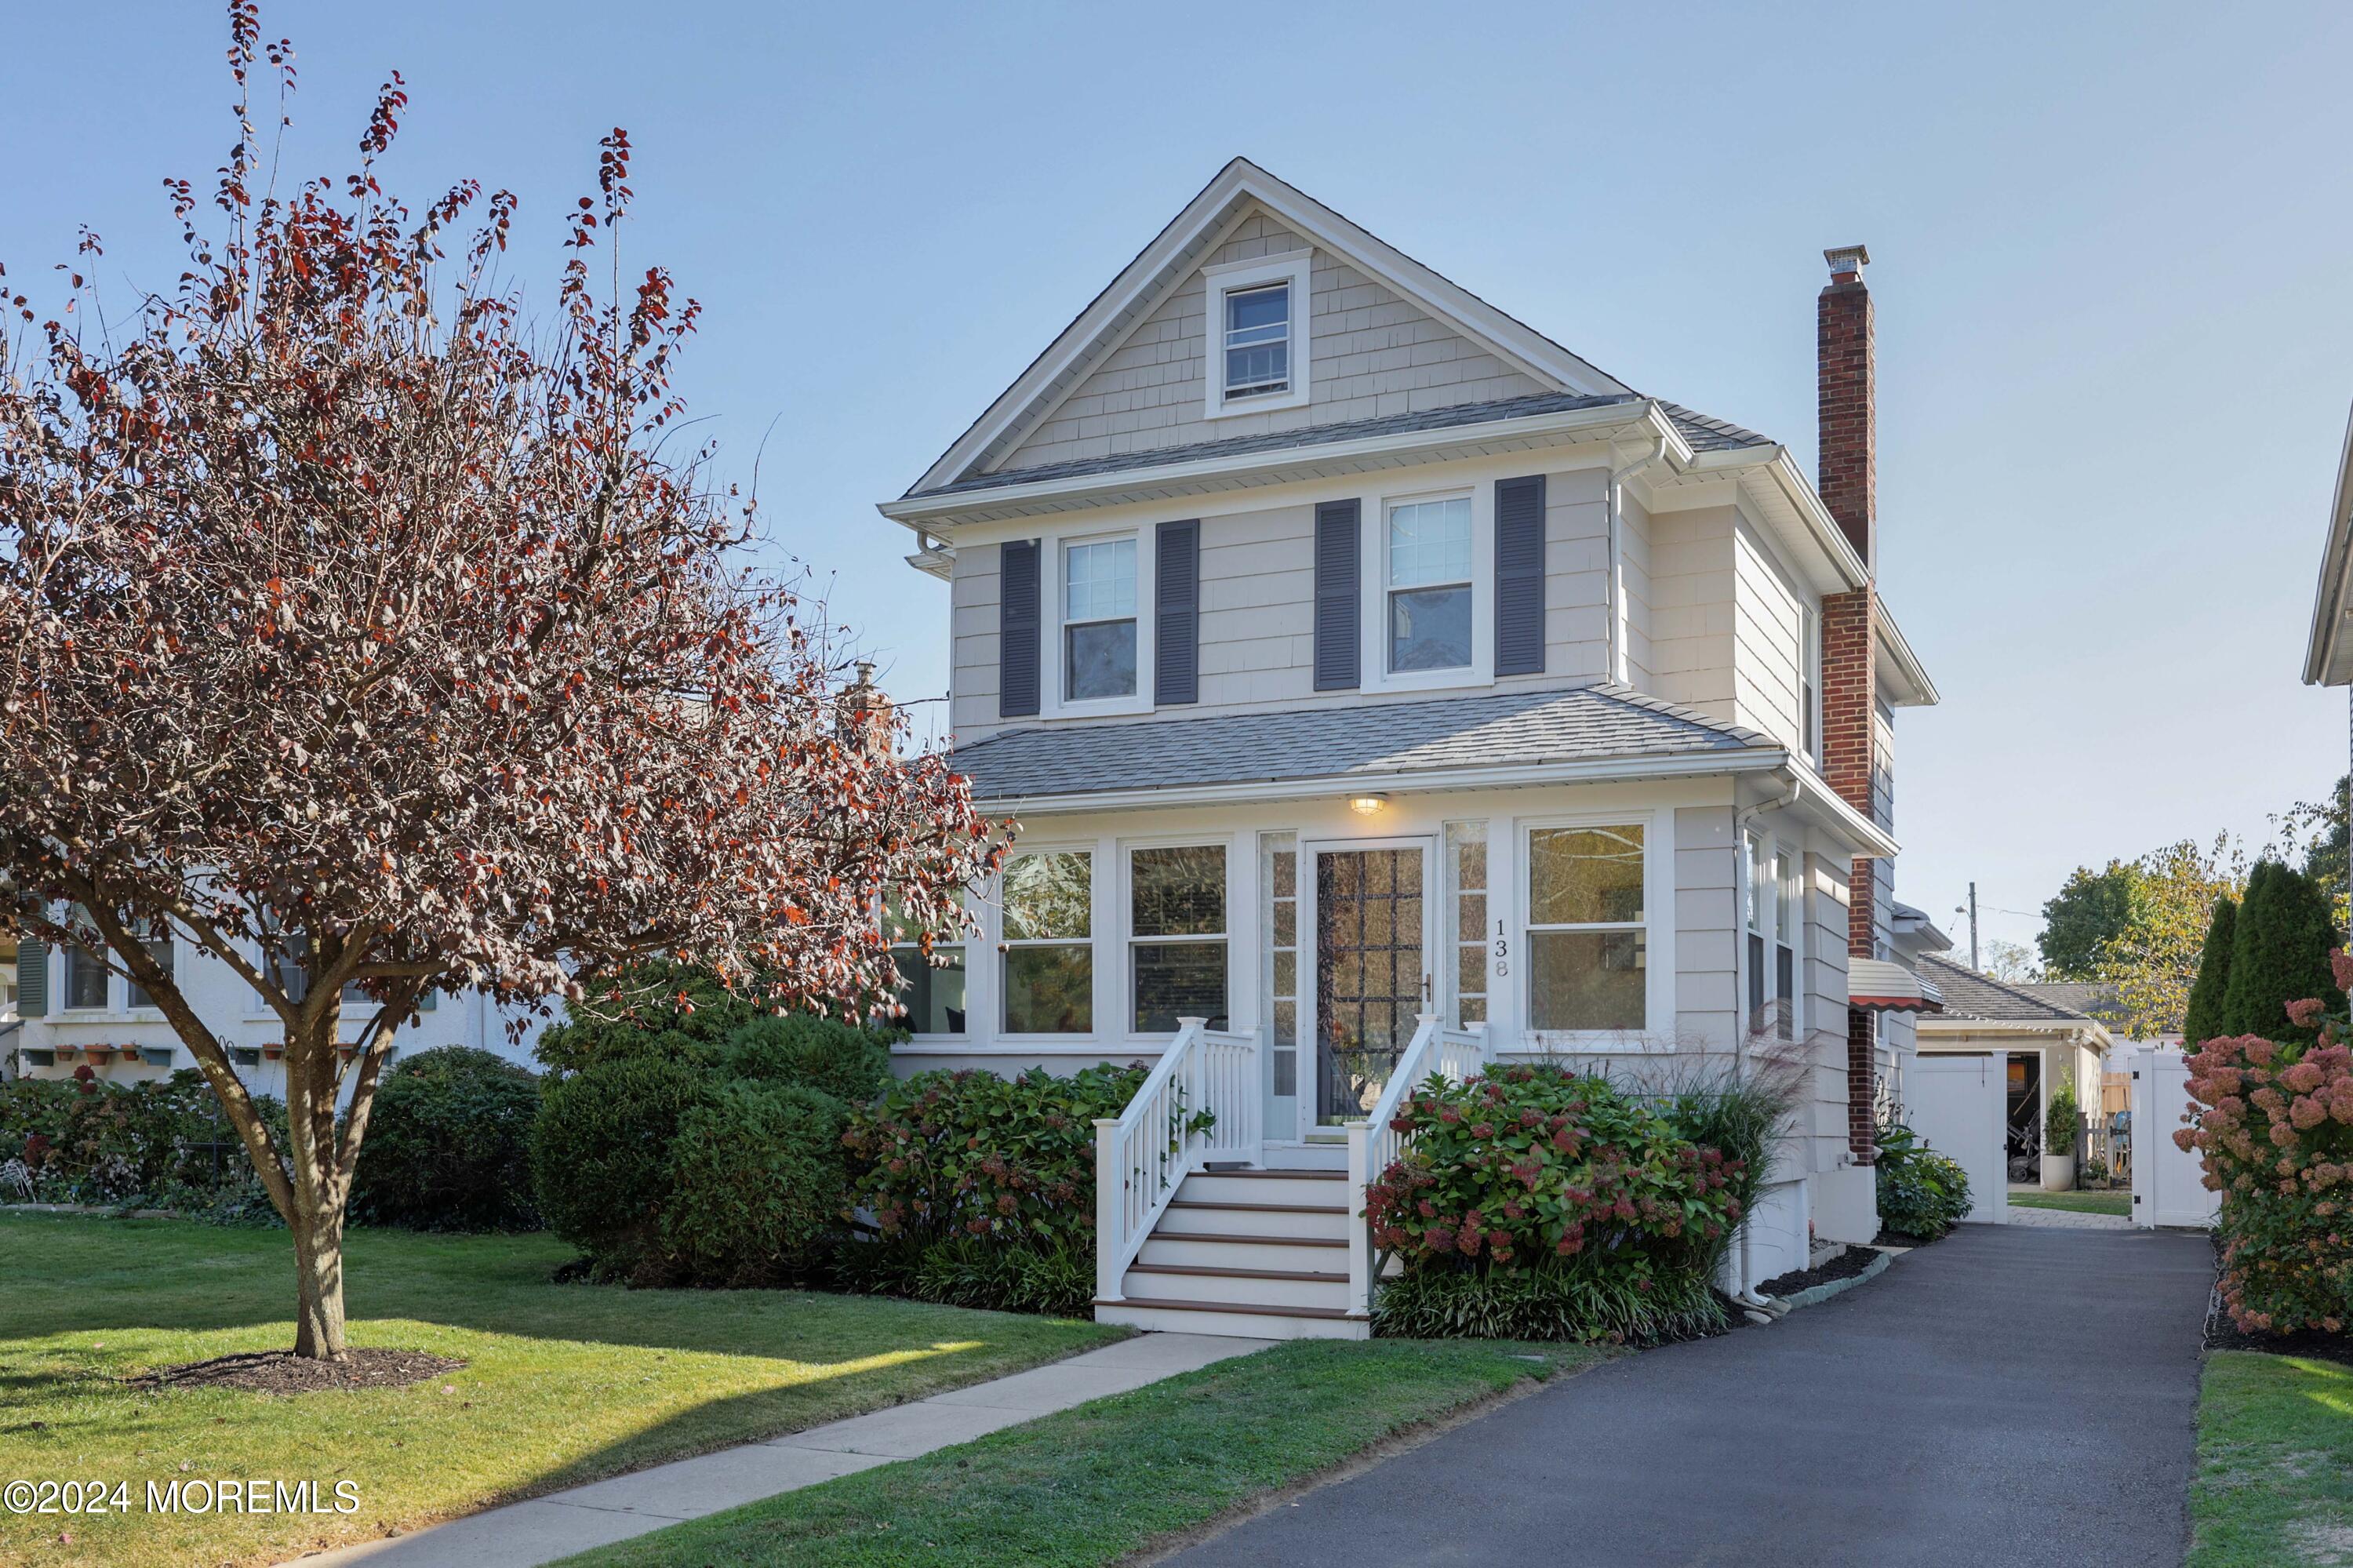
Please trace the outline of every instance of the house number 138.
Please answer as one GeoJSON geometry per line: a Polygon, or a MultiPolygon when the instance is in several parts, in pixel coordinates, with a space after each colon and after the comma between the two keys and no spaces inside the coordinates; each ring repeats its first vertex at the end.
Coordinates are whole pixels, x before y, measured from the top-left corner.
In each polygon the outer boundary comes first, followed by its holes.
{"type": "Polygon", "coordinates": [[[1493,969],[1497,975],[1507,975],[1509,971],[1508,947],[1504,921],[1498,920],[1496,927],[1496,933],[1493,942],[1493,969]]]}

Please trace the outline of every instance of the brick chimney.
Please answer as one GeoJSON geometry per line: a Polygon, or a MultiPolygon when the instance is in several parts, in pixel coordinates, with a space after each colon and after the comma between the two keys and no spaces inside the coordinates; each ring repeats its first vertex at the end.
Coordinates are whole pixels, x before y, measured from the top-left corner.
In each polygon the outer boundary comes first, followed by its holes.
{"type": "Polygon", "coordinates": [[[894,747],[896,726],[893,706],[889,698],[872,683],[873,663],[860,661],[855,664],[855,680],[839,694],[837,718],[839,732],[844,743],[860,747],[874,756],[888,756],[894,747]]]}
{"type": "MultiPolygon", "coordinates": [[[[1859,245],[1824,251],[1831,277],[1818,299],[1819,495],[1870,574],[1875,572],[1875,423],[1873,317],[1870,293],[1862,280],[1868,251],[1859,245]]],[[[1822,599],[1822,763],[1825,780],[1849,804],[1873,820],[1876,589],[1871,583],[1822,599]]],[[[1860,1162],[1870,1163],[1874,1153],[1875,1016],[1851,1007],[1847,1019],[1850,1144],[1860,1162]]],[[[1852,958],[1876,958],[1876,862],[1858,857],[1850,865],[1849,951],[1852,958]]]]}

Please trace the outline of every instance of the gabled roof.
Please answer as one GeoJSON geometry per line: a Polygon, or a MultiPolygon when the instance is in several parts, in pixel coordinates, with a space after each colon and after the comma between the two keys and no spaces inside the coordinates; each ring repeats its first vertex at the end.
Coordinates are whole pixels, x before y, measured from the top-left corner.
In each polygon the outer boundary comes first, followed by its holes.
{"type": "Polygon", "coordinates": [[[2099,1022],[2095,1016],[2036,994],[2039,987],[1999,981],[1939,955],[1924,953],[1919,961],[1919,971],[1942,991],[1946,1019],[1969,1019],[1991,1022],[2038,1023],[2099,1022]]]}
{"type": "MultiPolygon", "coordinates": [[[[1185,277],[1243,213],[1253,207],[1265,210],[1315,244],[1419,307],[1542,386],[1570,397],[1640,400],[1632,389],[1551,339],[1381,240],[1349,219],[1242,157],[1229,162],[1054,340],[905,493],[907,498],[944,493],[985,479],[1016,483],[989,471],[1185,277]]],[[[1753,431],[1669,406],[1672,417],[1696,451],[1774,445],[1753,431]]],[[[1310,432],[1302,430],[1269,448],[1301,445],[1310,432]]],[[[1166,450],[1145,461],[1167,461],[1166,450]]]]}
{"type": "Polygon", "coordinates": [[[1315,779],[1374,788],[1422,775],[1556,765],[1612,764],[1680,758],[1728,769],[1728,759],[1749,756],[1765,767],[1783,756],[1778,741],[1606,682],[1571,690],[1319,706],[1298,710],[1032,728],[1002,733],[953,751],[950,764],[972,779],[975,798],[996,806],[1021,800],[1050,805],[1055,797],[1315,779]]]}

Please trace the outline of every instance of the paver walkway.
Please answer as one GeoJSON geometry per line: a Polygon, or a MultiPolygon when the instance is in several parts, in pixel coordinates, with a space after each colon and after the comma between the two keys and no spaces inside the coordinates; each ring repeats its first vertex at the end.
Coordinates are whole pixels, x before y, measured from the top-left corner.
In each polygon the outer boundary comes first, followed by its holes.
{"type": "Polygon", "coordinates": [[[1604,1363],[1344,1481],[1305,1494],[1174,1558],[1189,1568],[1519,1563],[1614,1568],[1850,1564],[1888,1568],[2039,1568],[2075,1562],[2156,1568],[2181,1562],[2211,1247],[2203,1235],[1970,1225],[1899,1259],[1874,1281],[1773,1324],[1604,1363]]]}
{"type": "Polygon", "coordinates": [[[1153,1332],[1048,1365],[783,1436],[628,1474],[391,1538],[297,1559],[301,1568],[334,1568],[364,1563],[370,1568],[528,1568],[574,1552],[899,1459],[912,1457],[1101,1397],[1122,1393],[1265,1347],[1265,1340],[1153,1332]]]}
{"type": "Polygon", "coordinates": [[[2012,1203],[2009,1207],[2007,1223],[2011,1225],[2038,1228],[2090,1231],[2130,1231],[2135,1227],[2129,1216],[2044,1208],[2012,1203]]]}

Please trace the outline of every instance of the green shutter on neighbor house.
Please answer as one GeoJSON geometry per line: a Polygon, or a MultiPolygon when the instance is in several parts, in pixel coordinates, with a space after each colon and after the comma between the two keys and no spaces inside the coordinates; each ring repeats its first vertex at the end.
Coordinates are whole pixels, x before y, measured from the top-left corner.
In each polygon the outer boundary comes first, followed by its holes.
{"type": "Polygon", "coordinates": [[[18,1011],[22,1017],[44,1017],[47,1011],[47,950],[44,943],[27,938],[20,944],[17,964],[18,1011]]]}

